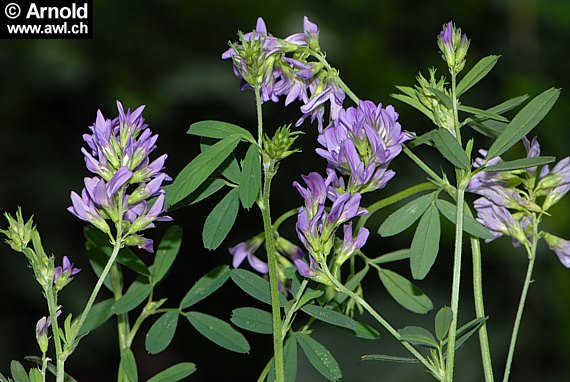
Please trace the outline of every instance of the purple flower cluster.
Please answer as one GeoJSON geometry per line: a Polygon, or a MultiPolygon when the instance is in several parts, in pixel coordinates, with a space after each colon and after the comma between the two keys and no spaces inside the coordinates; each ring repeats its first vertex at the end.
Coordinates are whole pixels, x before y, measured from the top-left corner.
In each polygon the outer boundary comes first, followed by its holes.
{"type": "Polygon", "coordinates": [[[90,223],[110,235],[111,232],[106,220],[111,220],[116,227],[121,227],[125,244],[136,246],[153,253],[153,242],[136,233],[154,226],[153,221],[169,221],[170,217],[162,216],[165,198],[162,182],[172,179],[162,172],[167,155],[163,155],[151,162],[148,156],[155,150],[158,135],[153,135],[142,117],[144,106],[125,112],[121,103],[117,101],[119,116],[113,119],[106,119],[99,110],[95,123],[89,127],[91,134],[86,134],[82,137],[87,144],[87,148],[82,148],[87,169],[97,176],[90,178],[86,176],[81,196],[74,192],[71,193],[72,206],[67,209],[77,217],[90,223]],[[157,197],[152,206],[148,200],[157,197]],[[132,192],[128,193],[130,187],[132,192]]]}
{"type": "Polygon", "coordinates": [[[234,73],[241,81],[241,90],[252,89],[258,85],[262,102],[278,102],[281,97],[285,97],[285,106],[297,100],[303,103],[301,109],[302,115],[295,125],[299,126],[309,117],[312,124],[316,120],[320,131],[322,131],[324,124],[325,106],[330,103],[330,119],[335,121],[338,117],[346,95],[338,83],[338,75],[336,71],[317,61],[307,61],[310,56],[322,55],[318,42],[319,28],[305,16],[304,21],[304,31],[282,39],[269,35],[263,18],[258,18],[255,31],[240,35],[240,43],[230,44],[230,48],[221,55],[223,59],[232,59],[234,73]]]}
{"type": "MultiPolygon", "coordinates": [[[[514,172],[489,172],[481,171],[473,176],[467,187],[467,191],[483,196],[474,202],[474,206],[477,212],[477,220],[489,230],[495,239],[504,235],[512,237],[514,246],[529,243],[525,231],[530,223],[530,212],[540,212],[540,208],[533,200],[529,199],[528,194],[516,187],[522,184],[528,184],[528,180],[523,180],[514,172]],[[516,210],[513,214],[508,210],[516,210]]],[[[540,147],[535,137],[531,143],[524,138],[527,151],[527,157],[534,157],[540,155],[540,147]]],[[[475,159],[474,166],[479,167],[485,163],[487,150],[479,150],[481,157],[475,159]]],[[[503,162],[502,158],[496,157],[488,160],[487,165],[493,165],[503,162]]],[[[533,170],[529,168],[529,174],[533,170]]],[[[494,240],[489,238],[487,242],[494,240]]]]}
{"type": "MultiPolygon", "coordinates": [[[[478,221],[489,229],[495,238],[505,235],[513,237],[513,245],[528,244],[528,238],[532,229],[532,213],[544,213],[563,197],[570,189],[570,158],[566,157],[557,163],[551,170],[548,166],[544,166],[540,169],[533,167],[528,168],[524,171],[502,172],[478,172],[470,181],[467,190],[482,196],[474,202],[478,221]],[[537,198],[545,197],[541,206],[537,204],[537,198]],[[524,190],[518,187],[524,185],[524,190]],[[526,176],[520,178],[521,173],[526,176]]],[[[558,256],[564,266],[570,267],[570,245],[567,241],[545,232],[544,237],[550,247],[558,256]]],[[[536,137],[531,140],[523,137],[523,144],[527,152],[527,158],[540,157],[540,146],[536,137]]],[[[480,150],[482,157],[475,160],[475,166],[480,167],[485,161],[486,151],[480,150]]],[[[489,160],[486,165],[492,165],[502,162],[500,156],[489,160]]]]}
{"type": "MultiPolygon", "coordinates": [[[[376,105],[371,101],[361,101],[357,108],[353,107],[341,110],[338,121],[332,124],[319,135],[318,141],[323,147],[315,150],[318,154],[327,160],[329,169],[333,169],[340,174],[349,176],[347,189],[352,191],[367,192],[383,188],[390,179],[394,177],[395,172],[387,169],[390,162],[401,152],[403,143],[413,138],[410,134],[402,132],[397,113],[392,105],[383,108],[381,104],[376,105]]],[[[340,178],[334,183],[344,188],[344,181],[340,178]]]]}
{"type": "MultiPolygon", "coordinates": [[[[340,194],[331,186],[332,176],[325,178],[315,172],[302,176],[306,187],[294,181],[293,185],[305,200],[304,206],[299,208],[297,218],[296,230],[299,238],[310,255],[310,262],[308,266],[296,260],[295,264],[302,275],[306,277],[317,277],[320,272],[319,263],[323,262],[330,253],[334,244],[335,233],[339,227],[343,226],[344,238],[340,251],[336,255],[341,256],[343,260],[349,258],[356,250],[361,248],[366,242],[369,232],[366,228],[361,228],[354,239],[351,223],[345,224],[353,218],[368,213],[360,207],[361,196],[359,192],[353,193],[347,192],[340,194]],[[333,202],[329,210],[325,208],[327,201],[333,202]]],[[[336,260],[341,264],[344,262],[340,258],[336,260]]]]}

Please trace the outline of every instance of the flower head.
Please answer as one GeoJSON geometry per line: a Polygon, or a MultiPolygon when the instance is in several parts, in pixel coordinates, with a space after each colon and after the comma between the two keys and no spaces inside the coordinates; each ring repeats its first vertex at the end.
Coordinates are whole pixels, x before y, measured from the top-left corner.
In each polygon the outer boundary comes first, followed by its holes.
{"type": "Polygon", "coordinates": [[[152,241],[136,234],[143,229],[154,227],[153,222],[171,220],[166,216],[162,216],[164,208],[164,191],[162,187],[163,182],[171,179],[167,174],[163,173],[166,154],[151,162],[150,155],[155,149],[158,135],[153,135],[142,115],[145,106],[139,107],[133,111],[124,109],[123,105],[117,101],[118,117],[107,120],[99,110],[95,123],[89,127],[92,133],[82,136],[88,147],[82,149],[87,167],[95,176],[84,180],[84,187],[80,194],[71,192],[72,206],[67,209],[77,217],[92,224],[105,233],[112,234],[107,220],[111,220],[116,227],[120,226],[129,235],[125,239],[126,245],[135,245],[152,253],[152,241]],[[149,203],[151,198],[155,198],[153,204],[149,203]]]}
{"type": "Polygon", "coordinates": [[[388,164],[401,152],[403,143],[413,137],[409,134],[402,132],[398,119],[398,114],[391,105],[383,108],[381,104],[377,105],[370,101],[362,101],[357,108],[342,109],[340,113],[338,123],[330,126],[319,135],[318,140],[323,147],[316,150],[318,154],[327,160],[329,166],[341,174],[350,176],[348,187],[352,190],[365,192],[383,188],[395,174],[392,170],[387,170],[388,164]]]}

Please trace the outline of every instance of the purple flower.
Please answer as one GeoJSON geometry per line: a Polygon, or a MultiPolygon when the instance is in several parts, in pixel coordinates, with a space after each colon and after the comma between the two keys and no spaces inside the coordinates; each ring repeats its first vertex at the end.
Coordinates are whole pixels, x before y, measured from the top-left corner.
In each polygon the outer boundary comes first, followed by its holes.
{"type": "Polygon", "coordinates": [[[543,236],[549,247],[558,257],[560,261],[566,268],[570,268],[570,241],[569,241],[545,232],[543,236]]]}
{"type": "Polygon", "coordinates": [[[55,268],[53,283],[56,287],[56,288],[60,289],[72,280],[74,275],[80,272],[82,270],[74,267],[67,256],[64,256],[63,261],[63,266],[59,266],[55,268]]]}
{"type": "Polygon", "coordinates": [[[512,237],[522,243],[526,243],[528,241],[520,221],[517,221],[509,211],[504,207],[499,206],[495,204],[490,200],[484,197],[478,199],[474,201],[474,206],[477,212],[477,221],[486,227],[494,237],[494,239],[487,239],[486,242],[489,242],[505,234],[512,237]]]}
{"type": "Polygon", "coordinates": [[[267,263],[261,260],[253,254],[260,246],[263,242],[263,238],[256,237],[246,242],[242,242],[233,247],[228,250],[233,257],[232,265],[235,269],[239,267],[246,258],[251,267],[260,273],[264,274],[268,274],[268,267],[267,263]]]}
{"type": "Polygon", "coordinates": [[[309,88],[311,95],[309,98],[301,108],[302,116],[296,123],[295,126],[300,126],[309,116],[311,124],[316,120],[318,124],[319,133],[323,131],[325,107],[327,103],[330,103],[330,117],[331,121],[337,121],[345,98],[345,92],[333,81],[328,81],[316,79],[309,84],[309,88]]]}
{"type": "Polygon", "coordinates": [[[142,115],[145,106],[140,106],[133,111],[124,109],[122,104],[117,101],[118,116],[113,119],[106,119],[99,110],[95,122],[90,128],[91,134],[85,134],[83,137],[88,146],[82,149],[87,167],[87,169],[97,176],[83,180],[85,185],[80,196],[76,192],[71,192],[72,206],[67,209],[79,218],[92,224],[104,232],[111,234],[106,218],[131,236],[125,238],[126,245],[135,245],[152,253],[152,241],[137,234],[141,230],[153,227],[153,221],[167,221],[172,219],[162,215],[164,208],[164,191],[162,187],[163,182],[171,179],[167,174],[163,173],[166,154],[151,162],[149,156],[156,149],[157,135],[153,135],[142,115]],[[154,204],[150,205],[147,201],[156,196],[154,204]],[[128,194],[131,187],[134,191],[128,194]]]}
{"type": "MultiPolygon", "coordinates": [[[[46,317],[44,316],[37,322],[35,331],[36,333],[36,338],[39,338],[43,336],[47,337],[48,335],[48,330],[52,323],[51,318],[52,317],[46,317]]],[[[61,310],[57,310],[56,315],[58,318],[61,314],[61,310]]]]}
{"type": "MultiPolygon", "coordinates": [[[[343,230],[344,234],[343,240],[342,247],[338,255],[341,259],[345,260],[349,258],[353,255],[355,251],[363,247],[366,242],[369,235],[369,231],[366,227],[361,227],[358,232],[356,238],[353,237],[352,222],[349,222],[343,226],[343,230]]],[[[341,263],[345,261],[340,261],[341,263]]]]}
{"type": "Polygon", "coordinates": [[[537,196],[546,195],[542,208],[546,211],[559,201],[570,189],[570,157],[566,157],[561,160],[549,171],[546,165],[540,175],[540,180],[537,187],[537,196]]]}
{"type": "Polygon", "coordinates": [[[401,152],[403,142],[412,139],[412,135],[402,132],[400,125],[397,121],[398,115],[391,105],[383,109],[381,104],[377,106],[372,101],[361,101],[358,108],[351,107],[340,111],[338,123],[331,125],[319,135],[318,140],[323,147],[316,149],[317,153],[328,161],[328,166],[342,174],[350,176],[348,187],[354,190],[365,192],[383,188],[395,174],[392,170],[387,170],[388,163],[401,152]]]}

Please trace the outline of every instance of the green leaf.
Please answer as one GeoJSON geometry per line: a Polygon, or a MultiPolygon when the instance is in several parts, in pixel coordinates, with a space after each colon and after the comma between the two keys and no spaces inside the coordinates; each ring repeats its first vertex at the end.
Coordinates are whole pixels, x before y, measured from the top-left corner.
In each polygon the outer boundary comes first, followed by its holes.
{"type": "Polygon", "coordinates": [[[182,362],[168,368],[162,371],[147,381],[148,382],[174,382],[181,381],[185,378],[193,374],[197,370],[196,365],[190,362],[182,362]]]}
{"type": "Polygon", "coordinates": [[[177,311],[168,311],[161,316],[158,320],[156,320],[147,333],[145,341],[145,349],[151,354],[157,354],[166,349],[173,339],[177,327],[179,312],[177,311]]]}
{"type": "Polygon", "coordinates": [[[42,375],[39,369],[35,368],[33,368],[29,370],[29,377],[31,382],[43,382],[44,380],[42,375]]]}
{"type": "Polygon", "coordinates": [[[251,307],[245,307],[241,308],[233,309],[231,320],[233,324],[242,329],[262,334],[272,334],[272,318],[271,313],[263,310],[251,307]]]}
{"type": "MultiPolygon", "coordinates": [[[[256,299],[265,303],[271,304],[270,287],[268,281],[254,273],[243,269],[235,269],[231,271],[231,278],[233,282],[245,292],[256,299]]],[[[285,298],[280,293],[280,300],[281,306],[284,306],[287,302],[285,298]]]]}
{"type": "Polygon", "coordinates": [[[443,157],[453,164],[456,167],[463,169],[471,169],[471,163],[469,158],[457,140],[447,129],[439,128],[433,136],[433,141],[436,147],[443,157]]]}
{"type": "Polygon", "coordinates": [[[443,341],[447,335],[453,318],[453,313],[451,308],[447,306],[443,306],[437,313],[435,319],[435,331],[436,337],[439,341],[443,341]]]}
{"type": "Polygon", "coordinates": [[[113,315],[112,308],[114,303],[114,299],[110,298],[93,305],[81,329],[79,334],[80,336],[89,332],[97,328],[103,324],[113,315]]]}
{"type": "Polygon", "coordinates": [[[550,88],[539,95],[522,108],[520,112],[516,115],[497,139],[491,146],[486,157],[491,159],[502,154],[531,131],[549,112],[558,98],[560,93],[560,89],[550,88]]]}
{"type": "Polygon", "coordinates": [[[433,309],[433,304],[429,297],[426,295],[409,280],[395,272],[387,269],[382,268],[379,272],[379,276],[382,283],[394,300],[407,309],[415,313],[424,314],[433,309]]]}
{"type": "Polygon", "coordinates": [[[463,345],[470,337],[478,331],[480,327],[484,324],[488,317],[479,317],[481,318],[476,318],[459,328],[457,331],[455,348],[457,349],[463,345]]]}
{"type": "Polygon", "coordinates": [[[186,294],[180,304],[180,309],[185,309],[206,298],[217,290],[227,281],[230,276],[230,270],[227,265],[223,265],[211,270],[198,280],[186,294]]]}
{"type": "Polygon", "coordinates": [[[503,162],[493,165],[485,167],[482,171],[509,171],[528,168],[530,167],[539,166],[554,162],[556,158],[552,156],[538,156],[540,157],[524,158],[516,160],[503,162]]]}
{"type": "Polygon", "coordinates": [[[364,361],[380,361],[400,363],[419,363],[418,359],[413,358],[409,358],[389,355],[379,354],[370,354],[360,357],[364,361]]]}
{"type": "Polygon", "coordinates": [[[138,374],[136,362],[134,355],[129,347],[121,350],[121,358],[119,366],[119,373],[122,373],[125,378],[124,380],[127,382],[138,382],[138,374]]]}
{"type": "Polygon", "coordinates": [[[299,300],[298,305],[298,307],[302,307],[310,301],[315,299],[321,296],[324,292],[321,290],[314,290],[310,288],[307,288],[304,293],[299,300]]]}
{"type": "Polygon", "coordinates": [[[115,302],[112,308],[113,313],[117,314],[117,315],[121,314],[126,313],[134,309],[142,303],[150,294],[153,288],[152,284],[144,283],[139,281],[135,281],[129,288],[125,294],[115,302]]]}
{"type": "Polygon", "coordinates": [[[337,362],[329,351],[317,341],[306,334],[296,334],[296,338],[302,349],[305,355],[314,368],[326,378],[331,381],[336,381],[342,378],[342,372],[337,362]]]}
{"type": "MultiPolygon", "coordinates": [[[[491,239],[495,237],[482,225],[478,222],[472,217],[464,213],[463,218],[463,230],[467,233],[476,237],[484,239],[491,239]]],[[[437,207],[444,217],[452,223],[455,224],[457,210],[456,206],[452,203],[444,200],[438,199],[436,202],[437,207]]]]}
{"type": "Polygon", "coordinates": [[[433,136],[437,131],[437,129],[433,129],[435,130],[431,130],[426,133],[421,135],[414,138],[411,142],[407,143],[408,148],[412,149],[416,147],[418,147],[425,144],[429,146],[433,146],[433,136]]]}
{"type": "Polygon", "coordinates": [[[212,250],[217,248],[223,241],[228,234],[235,222],[239,207],[239,202],[238,189],[234,188],[217,204],[207,217],[203,228],[202,237],[205,248],[212,250]]]}
{"type": "Polygon", "coordinates": [[[194,373],[197,369],[194,363],[187,362],[183,362],[172,366],[162,371],[151,378],[146,382],[175,382],[180,381],[194,373]]]}
{"type": "Polygon", "coordinates": [[[235,156],[232,153],[220,166],[218,169],[222,175],[231,182],[236,183],[234,184],[239,184],[241,175],[241,171],[239,165],[235,156]]]}
{"type": "Polygon", "coordinates": [[[401,340],[408,342],[411,344],[437,348],[440,346],[436,341],[431,333],[426,329],[421,327],[413,326],[408,326],[397,331],[401,336],[401,340]]]}
{"type": "Polygon", "coordinates": [[[223,139],[229,136],[236,135],[242,139],[249,142],[256,143],[254,138],[250,132],[236,125],[227,122],[208,120],[197,122],[192,124],[187,132],[187,134],[217,139],[223,139]]]}
{"type": "Polygon", "coordinates": [[[469,122],[469,126],[478,132],[488,137],[492,138],[496,138],[504,131],[508,124],[506,123],[490,120],[481,121],[481,120],[476,119],[469,122]]]}
{"type": "Polygon", "coordinates": [[[15,381],[20,382],[30,382],[28,375],[26,372],[25,368],[21,365],[21,363],[15,360],[13,360],[10,364],[10,371],[15,381]]]}
{"type": "Polygon", "coordinates": [[[504,122],[508,122],[508,119],[498,114],[490,112],[491,111],[485,110],[484,110],[473,107],[463,105],[459,105],[458,110],[476,115],[476,116],[480,116],[499,121],[504,122]]]}
{"type": "Polygon", "coordinates": [[[517,107],[526,101],[529,97],[526,93],[525,95],[520,96],[510,99],[499,104],[488,109],[486,110],[489,112],[498,114],[502,114],[511,110],[517,107]]]}
{"type": "Polygon", "coordinates": [[[451,98],[446,94],[442,91],[436,88],[432,87],[428,87],[428,90],[432,92],[440,102],[442,102],[447,109],[451,110],[453,107],[453,102],[451,98]]]}
{"type": "Polygon", "coordinates": [[[349,329],[353,331],[356,330],[356,321],[350,317],[347,316],[339,312],[323,307],[315,305],[305,305],[301,310],[313,317],[319,320],[333,325],[338,326],[349,329]]]}
{"type": "Polygon", "coordinates": [[[402,260],[409,259],[411,250],[407,248],[384,254],[369,261],[375,264],[381,264],[402,260]]]}
{"type": "Polygon", "coordinates": [[[260,154],[257,145],[251,144],[242,163],[242,170],[239,185],[239,197],[244,208],[248,209],[252,207],[256,200],[260,190],[261,184],[261,169],[260,154]]]}
{"type": "Polygon", "coordinates": [[[374,340],[379,338],[380,337],[380,333],[374,328],[367,324],[363,323],[357,321],[355,330],[353,332],[355,336],[359,338],[366,339],[374,340]]]}
{"type": "MultiPolygon", "coordinates": [[[[290,335],[285,342],[283,351],[284,355],[284,377],[285,382],[295,382],[296,378],[297,370],[297,342],[294,335],[290,335]]],[[[274,382],[276,381],[274,364],[273,359],[270,360],[271,366],[268,373],[267,382],[274,382]]]]}
{"type": "Polygon", "coordinates": [[[378,232],[381,236],[386,237],[395,235],[405,230],[418,220],[428,208],[434,199],[434,193],[430,193],[419,197],[411,201],[388,216],[386,220],[381,225],[378,230],[378,232]]]}
{"type": "Polygon", "coordinates": [[[151,278],[152,284],[155,285],[161,281],[168,272],[177,256],[180,248],[183,230],[179,226],[173,225],[167,231],[162,238],[156,253],[154,262],[150,269],[152,277],[151,278]]]}
{"type": "MultiPolygon", "coordinates": [[[[113,248],[109,241],[109,236],[92,226],[86,226],[84,230],[84,234],[87,241],[88,250],[94,248],[99,248],[99,255],[105,255],[105,261],[102,256],[97,260],[97,264],[102,261],[102,266],[104,267],[112,252],[113,248]]],[[[117,262],[144,276],[150,276],[150,272],[144,262],[128,248],[122,248],[117,256],[117,262]]]]}
{"type": "MultiPolygon", "coordinates": [[[[178,209],[195,204],[207,198],[215,193],[224,187],[226,183],[223,179],[215,178],[208,178],[205,182],[200,185],[196,190],[175,205],[169,206],[168,211],[172,211],[178,209]]],[[[167,185],[163,187],[168,195],[168,188],[169,190],[170,185],[167,185]]]]}
{"type": "Polygon", "coordinates": [[[433,116],[433,113],[422,104],[417,98],[413,98],[409,96],[401,94],[391,94],[391,98],[392,97],[405,103],[413,107],[424,114],[425,115],[435,124],[435,120],[433,116]]]}
{"type": "Polygon", "coordinates": [[[482,79],[490,72],[497,62],[500,56],[494,55],[489,56],[485,57],[475,64],[471,70],[464,76],[457,86],[456,91],[458,97],[464,93],[472,87],[482,79]]]}
{"type": "Polygon", "coordinates": [[[168,188],[166,205],[173,205],[179,202],[196,190],[224,161],[233,151],[241,138],[237,135],[231,135],[214,144],[211,148],[201,153],[184,168],[178,175],[170,187],[168,188]]]}
{"type": "Polygon", "coordinates": [[[425,278],[435,261],[439,250],[440,230],[440,222],[438,210],[433,203],[428,210],[423,215],[419,223],[413,238],[411,246],[410,262],[413,279],[420,280],[425,278]]]}
{"type": "Polygon", "coordinates": [[[250,351],[250,346],[244,336],[233,328],[227,323],[215,317],[199,312],[187,312],[187,318],[190,323],[198,332],[211,341],[220,346],[229,350],[240,353],[246,353],[250,351]]]}

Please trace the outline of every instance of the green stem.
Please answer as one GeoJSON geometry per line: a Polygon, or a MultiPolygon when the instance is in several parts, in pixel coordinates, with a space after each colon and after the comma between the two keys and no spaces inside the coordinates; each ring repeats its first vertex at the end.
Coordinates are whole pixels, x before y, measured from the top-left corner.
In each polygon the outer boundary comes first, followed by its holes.
{"type": "Polygon", "coordinates": [[[60,329],[58,325],[57,312],[57,299],[55,291],[51,287],[44,290],[48,306],[48,309],[52,324],[52,330],[53,334],[56,353],[56,364],[57,362],[56,381],[59,382],[63,382],[65,373],[64,368],[65,360],[66,356],[63,351],[61,341],[61,333],[60,329]]]}
{"type": "Polygon", "coordinates": [[[337,290],[348,295],[352,298],[359,304],[397,340],[413,355],[439,380],[441,380],[440,372],[431,365],[426,358],[413,347],[410,343],[403,341],[401,336],[394,327],[393,327],[360,296],[347,288],[332,275],[325,262],[320,265],[337,290]]]}
{"type": "Polygon", "coordinates": [[[424,162],[411,151],[407,146],[403,145],[402,144],[403,152],[415,163],[429,176],[439,185],[445,183],[443,179],[438,175],[424,162]]]}
{"type": "MultiPolygon", "coordinates": [[[[455,356],[455,350],[457,326],[459,307],[459,300],[460,278],[461,266],[462,244],[464,205],[465,186],[460,184],[457,190],[457,199],[456,204],[457,208],[455,226],[456,224],[453,274],[451,304],[453,316],[448,336],[447,357],[446,363],[445,382],[449,382],[453,381],[453,375],[455,356]]],[[[464,183],[462,179],[458,179],[458,183],[464,183]]]]}
{"type": "Polygon", "coordinates": [[[257,382],[264,382],[269,373],[270,368],[273,360],[273,356],[267,363],[257,380],[257,382]]]}
{"type": "MultiPolygon", "coordinates": [[[[485,312],[483,298],[482,274],[480,239],[472,236],[470,240],[472,252],[473,264],[473,280],[474,300],[476,316],[478,318],[485,318],[485,312]]],[[[480,345],[483,368],[484,372],[485,382],[494,382],[494,377],[490,349],[487,331],[486,322],[483,322],[478,332],[480,345]]]]}
{"type": "Polygon", "coordinates": [[[96,284],[80,317],[79,322],[76,329],[73,334],[72,338],[70,339],[69,344],[73,344],[77,336],[85,322],[104,281],[109,273],[112,266],[114,264],[118,254],[122,246],[121,233],[119,232],[115,241],[112,253],[96,284]]]}
{"type": "MultiPolygon", "coordinates": [[[[264,180],[261,191],[262,199],[261,209],[263,221],[265,238],[265,243],[269,268],[269,276],[271,299],[273,331],[274,359],[276,378],[276,382],[284,382],[284,368],[282,327],[280,305],[280,293],[278,287],[277,256],[275,245],[275,239],[273,226],[271,221],[270,202],[270,191],[272,178],[275,174],[275,170],[270,163],[263,163],[264,173],[264,180]]],[[[263,122],[259,87],[254,88],[256,100],[256,105],[258,125],[258,142],[260,149],[262,147],[263,122]]]]}
{"type": "MultiPolygon", "coordinates": [[[[129,347],[130,347],[133,341],[135,336],[143,322],[151,315],[145,307],[137,319],[134,323],[128,334],[126,342],[128,348],[129,347]]],[[[158,314],[158,311],[153,312],[158,314]]]]}
{"type": "Polygon", "coordinates": [[[528,253],[529,261],[521,295],[512,333],[510,343],[507,359],[503,380],[503,382],[508,382],[518,335],[529,287],[532,281],[532,275],[536,256],[537,245],[539,237],[537,230],[538,223],[535,215],[533,213],[533,240],[531,249],[528,253]]]}
{"type": "MultiPolygon", "coordinates": [[[[128,315],[125,313],[117,316],[117,326],[119,342],[120,350],[124,349],[129,347],[127,339],[129,331],[128,315]]],[[[116,301],[122,297],[122,286],[120,280],[118,263],[114,263],[111,268],[110,273],[110,278],[113,291],[114,299],[116,301]]]]}
{"type": "Polygon", "coordinates": [[[298,211],[298,207],[293,209],[289,210],[284,213],[278,218],[277,218],[273,224],[273,230],[277,232],[279,228],[282,223],[288,219],[292,217],[297,215],[298,211]]]}
{"type": "Polygon", "coordinates": [[[265,172],[263,190],[263,195],[262,212],[265,235],[265,241],[269,267],[269,275],[271,298],[273,330],[274,353],[274,357],[276,377],[276,382],[284,382],[283,342],[280,305],[280,293],[278,288],[277,259],[277,254],[275,248],[275,239],[273,229],[271,222],[270,207],[270,202],[269,202],[271,181],[274,175],[271,169],[265,172]]]}
{"type": "Polygon", "coordinates": [[[282,338],[285,338],[291,326],[294,316],[294,315],[299,308],[299,302],[308,284],[308,280],[304,278],[295,296],[294,302],[290,309],[287,312],[285,317],[283,321],[282,330],[282,338]]]}
{"type": "Polygon", "coordinates": [[[397,193],[386,198],[379,200],[369,206],[365,207],[368,212],[367,214],[361,216],[357,222],[355,232],[358,232],[359,228],[363,227],[369,218],[376,212],[383,208],[387,207],[413,195],[427,190],[435,189],[438,187],[430,182],[426,182],[419,184],[415,185],[397,193]]]}

